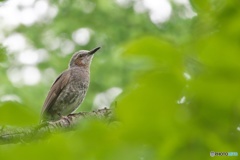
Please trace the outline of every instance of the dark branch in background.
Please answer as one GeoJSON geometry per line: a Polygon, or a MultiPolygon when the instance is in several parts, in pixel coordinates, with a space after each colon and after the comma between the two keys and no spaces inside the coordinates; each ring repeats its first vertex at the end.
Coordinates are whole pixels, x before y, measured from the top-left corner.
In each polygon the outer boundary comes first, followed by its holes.
{"type": "Polygon", "coordinates": [[[5,144],[17,143],[22,142],[28,142],[36,140],[38,140],[45,137],[51,133],[58,131],[64,131],[64,130],[68,131],[73,129],[76,125],[80,124],[82,119],[89,118],[106,119],[110,119],[112,116],[112,111],[109,109],[103,109],[99,110],[90,112],[82,112],[74,114],[71,114],[55,122],[49,122],[41,124],[39,124],[35,126],[22,128],[23,127],[13,127],[7,126],[9,127],[4,127],[0,126],[0,145],[5,144]]]}

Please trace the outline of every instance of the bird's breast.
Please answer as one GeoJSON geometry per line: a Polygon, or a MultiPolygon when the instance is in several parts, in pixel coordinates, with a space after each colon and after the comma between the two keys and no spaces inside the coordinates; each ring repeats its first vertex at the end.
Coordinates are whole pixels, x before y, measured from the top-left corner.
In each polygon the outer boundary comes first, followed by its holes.
{"type": "Polygon", "coordinates": [[[67,85],[63,89],[55,105],[54,104],[54,108],[58,108],[61,115],[67,115],[71,113],[77,109],[84,99],[88,89],[89,85],[89,72],[85,70],[76,69],[73,71],[71,71],[71,75],[70,80],[69,80],[67,85]]]}
{"type": "Polygon", "coordinates": [[[77,109],[80,104],[81,104],[84,99],[87,92],[89,83],[87,82],[79,82],[71,81],[66,87],[61,94],[62,94],[61,97],[63,98],[59,99],[60,104],[65,104],[63,105],[62,106],[62,115],[67,115],[71,113],[77,109]]]}

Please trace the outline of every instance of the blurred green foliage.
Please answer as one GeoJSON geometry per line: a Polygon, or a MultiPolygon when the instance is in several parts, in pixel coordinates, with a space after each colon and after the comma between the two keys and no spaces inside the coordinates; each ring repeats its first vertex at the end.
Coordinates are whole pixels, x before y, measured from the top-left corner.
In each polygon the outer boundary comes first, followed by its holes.
{"type": "Polygon", "coordinates": [[[6,61],[6,57],[7,59],[5,48],[0,45],[0,62],[2,62],[6,61]]]}
{"type": "MultiPolygon", "coordinates": [[[[135,14],[132,5],[125,8],[120,7],[111,1],[107,2],[82,0],[84,1],[52,1],[59,9],[58,15],[51,23],[37,24],[31,27],[20,26],[17,31],[26,35],[36,48],[45,48],[51,52],[49,61],[39,64],[39,68],[43,71],[47,68],[52,67],[59,73],[65,68],[71,55],[64,57],[59,55],[60,49],[50,50],[43,42],[47,31],[51,31],[54,36],[64,39],[71,39],[71,33],[81,27],[91,28],[94,32],[93,36],[84,49],[99,45],[103,46],[102,52],[95,56],[92,67],[92,84],[83,107],[89,110],[95,94],[113,86],[118,86],[124,88],[124,92],[117,100],[115,112],[118,122],[107,123],[102,121],[90,120],[83,120],[77,130],[69,133],[54,134],[47,140],[26,144],[8,145],[0,146],[0,159],[60,159],[109,160],[153,160],[192,159],[196,160],[211,159],[209,151],[224,152],[234,151],[240,153],[238,141],[240,135],[238,130],[240,115],[240,62],[240,29],[239,25],[240,13],[240,1],[211,1],[191,0],[191,3],[198,15],[192,19],[182,19],[177,12],[182,9],[176,6],[169,21],[161,25],[152,24],[146,14],[135,14]],[[84,13],[84,7],[95,2],[96,7],[91,13],[84,13]]],[[[23,100],[22,104],[4,103],[0,105],[0,121],[1,125],[9,124],[22,125],[37,123],[37,115],[43,100],[45,92],[50,87],[50,82],[40,84],[36,86],[17,88],[13,88],[4,75],[1,87],[2,94],[14,92],[23,100]]],[[[83,47],[76,47],[77,51],[83,47]]]]}

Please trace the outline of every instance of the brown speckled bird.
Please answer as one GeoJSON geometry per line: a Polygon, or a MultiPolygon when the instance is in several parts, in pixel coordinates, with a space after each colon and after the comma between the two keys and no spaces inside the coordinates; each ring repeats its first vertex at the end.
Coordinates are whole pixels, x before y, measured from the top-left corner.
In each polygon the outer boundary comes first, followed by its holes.
{"type": "Polygon", "coordinates": [[[69,68],[62,73],[55,81],[52,86],[47,96],[42,109],[41,118],[41,122],[51,121],[55,121],[60,119],[65,116],[69,115],[77,109],[84,99],[89,86],[90,78],[90,67],[91,61],[95,52],[100,49],[100,46],[90,51],[82,50],[74,54],[71,59],[69,63],[69,68]]]}

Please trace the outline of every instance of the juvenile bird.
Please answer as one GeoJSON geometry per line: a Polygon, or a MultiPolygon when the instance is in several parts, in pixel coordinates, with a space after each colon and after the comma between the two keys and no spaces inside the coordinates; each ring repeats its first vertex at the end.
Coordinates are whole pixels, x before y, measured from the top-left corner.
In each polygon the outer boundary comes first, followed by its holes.
{"type": "Polygon", "coordinates": [[[42,122],[51,121],[55,121],[60,119],[63,117],[68,115],[76,110],[83,101],[89,86],[90,78],[90,66],[94,53],[100,49],[100,47],[95,48],[89,51],[85,50],[81,50],[73,55],[69,63],[68,69],[63,72],[55,81],[52,86],[47,96],[43,106],[41,114],[41,118],[42,122]]]}

